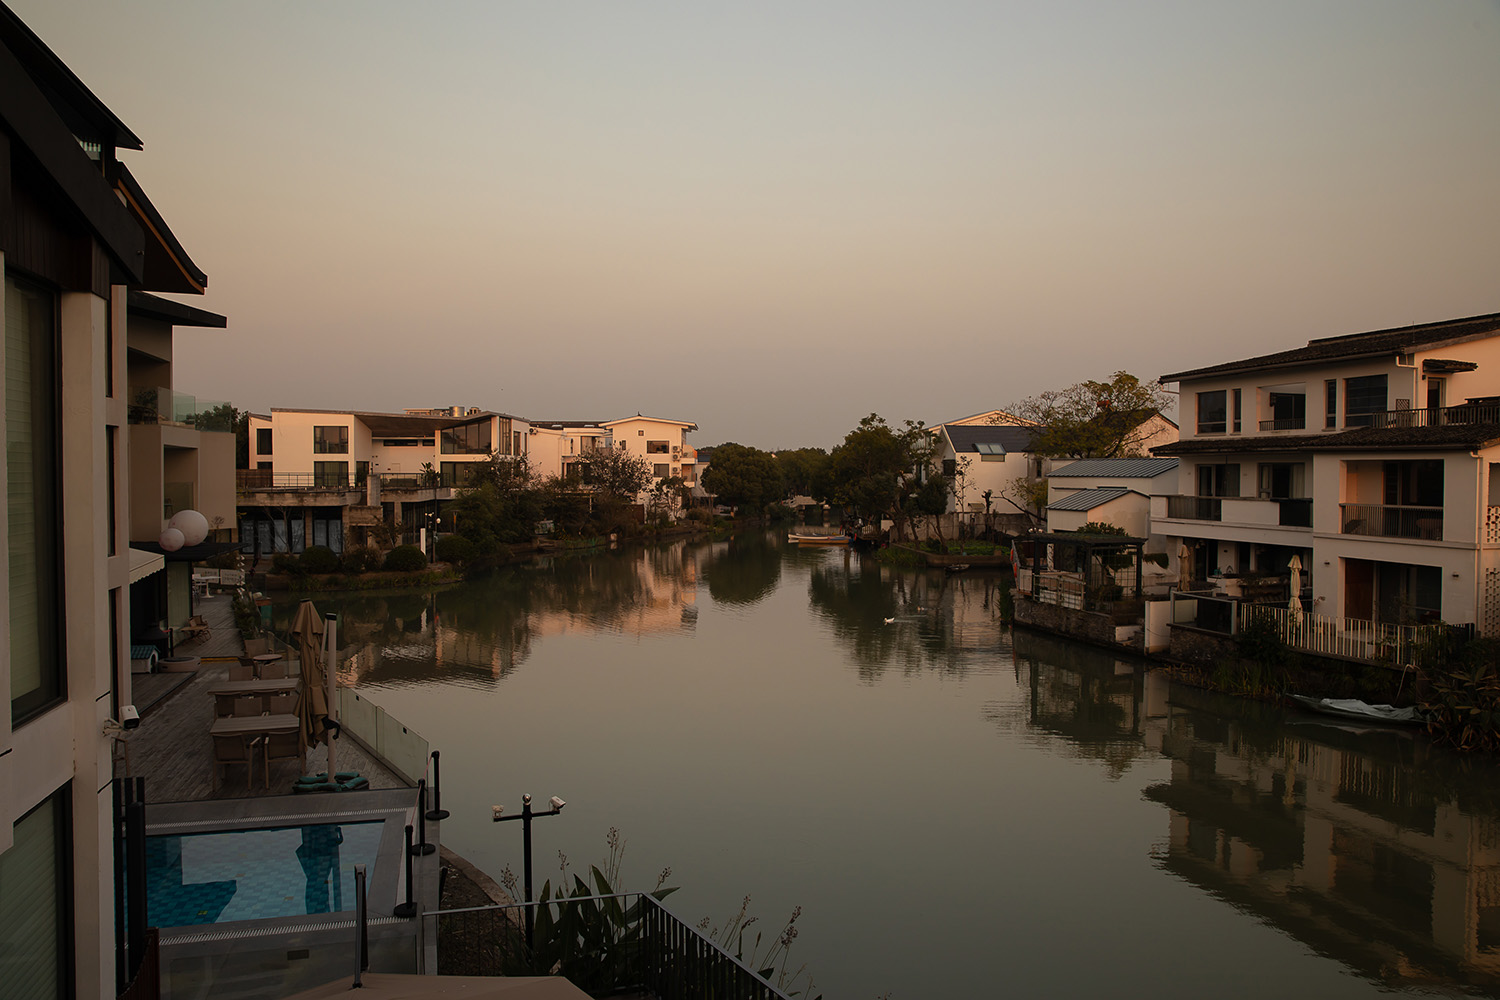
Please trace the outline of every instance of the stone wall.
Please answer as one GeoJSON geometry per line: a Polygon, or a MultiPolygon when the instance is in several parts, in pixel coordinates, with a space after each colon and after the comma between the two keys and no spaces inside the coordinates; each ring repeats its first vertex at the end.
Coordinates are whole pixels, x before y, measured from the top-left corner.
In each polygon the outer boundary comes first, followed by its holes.
{"type": "Polygon", "coordinates": [[[1056,605],[1036,602],[1020,592],[1014,594],[1014,612],[1016,624],[1060,634],[1104,646],[1127,649],[1137,653],[1143,652],[1140,633],[1136,631],[1134,641],[1124,643],[1116,641],[1116,624],[1110,615],[1061,607],[1056,605]]]}
{"type": "Polygon", "coordinates": [[[1240,656],[1233,637],[1175,625],[1169,628],[1169,642],[1165,656],[1170,660],[1199,667],[1210,668],[1228,660],[1236,660],[1240,656]]]}

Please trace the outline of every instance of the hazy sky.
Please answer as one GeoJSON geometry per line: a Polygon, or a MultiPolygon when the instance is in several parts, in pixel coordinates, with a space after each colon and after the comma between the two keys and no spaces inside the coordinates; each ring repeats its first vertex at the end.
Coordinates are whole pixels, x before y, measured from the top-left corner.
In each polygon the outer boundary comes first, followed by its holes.
{"type": "Polygon", "coordinates": [[[832,446],[868,412],[936,423],[1121,369],[1147,376],[1299,345],[1313,337],[1500,311],[1500,2],[1236,2],[772,2],[740,4],[136,0],[7,0],[146,145],[123,155],[211,283],[195,304],[229,316],[229,330],[179,333],[177,388],[262,412],[273,406],[398,410],[406,406],[475,405],[538,419],[607,419],[640,412],[698,422],[692,445],[832,446]]]}

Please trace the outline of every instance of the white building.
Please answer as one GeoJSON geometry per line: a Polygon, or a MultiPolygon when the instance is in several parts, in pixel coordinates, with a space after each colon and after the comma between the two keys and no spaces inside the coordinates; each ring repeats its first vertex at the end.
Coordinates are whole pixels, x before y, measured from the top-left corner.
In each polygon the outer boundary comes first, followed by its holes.
{"type": "Polygon", "coordinates": [[[1500,634],[1500,314],[1308,341],[1306,347],[1162,376],[1181,387],[1182,440],[1154,452],[1181,458],[1179,494],[1153,500],[1152,529],[1170,536],[1169,554],[1184,583],[1221,587],[1248,576],[1281,581],[1283,598],[1300,597],[1306,611],[1330,619],[1338,631],[1364,624],[1475,623],[1486,634],[1500,634]],[[1286,594],[1291,556],[1298,556],[1301,566],[1299,594],[1286,594]]]}

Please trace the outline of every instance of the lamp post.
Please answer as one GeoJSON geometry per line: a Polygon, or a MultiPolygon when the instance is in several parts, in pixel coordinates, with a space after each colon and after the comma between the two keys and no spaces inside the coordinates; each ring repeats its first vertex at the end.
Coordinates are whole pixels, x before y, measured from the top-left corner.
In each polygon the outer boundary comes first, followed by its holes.
{"type": "Polygon", "coordinates": [[[559,814],[566,803],[560,797],[552,796],[549,801],[552,809],[542,812],[534,812],[531,807],[531,794],[523,794],[523,806],[520,814],[507,816],[502,815],[504,806],[492,805],[492,822],[520,819],[523,824],[523,857],[525,906],[525,928],[528,951],[534,949],[534,924],[532,878],[532,846],[531,825],[534,818],[559,814]]]}

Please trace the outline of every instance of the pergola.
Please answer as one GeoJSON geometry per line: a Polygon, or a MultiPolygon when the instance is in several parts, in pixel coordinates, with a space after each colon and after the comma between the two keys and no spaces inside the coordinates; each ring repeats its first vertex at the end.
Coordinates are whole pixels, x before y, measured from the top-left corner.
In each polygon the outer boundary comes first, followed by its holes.
{"type": "Polygon", "coordinates": [[[1136,536],[1071,532],[1037,532],[1017,539],[1015,544],[1021,567],[1031,571],[1029,591],[1037,599],[1043,589],[1062,590],[1070,588],[1080,590],[1081,606],[1086,610],[1103,610],[1111,605],[1114,598],[1106,595],[1106,587],[1120,586],[1119,596],[1141,599],[1143,549],[1147,540],[1136,536]]]}

